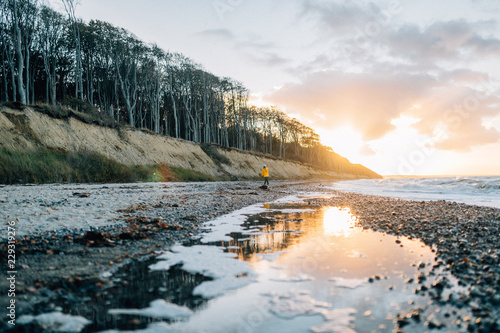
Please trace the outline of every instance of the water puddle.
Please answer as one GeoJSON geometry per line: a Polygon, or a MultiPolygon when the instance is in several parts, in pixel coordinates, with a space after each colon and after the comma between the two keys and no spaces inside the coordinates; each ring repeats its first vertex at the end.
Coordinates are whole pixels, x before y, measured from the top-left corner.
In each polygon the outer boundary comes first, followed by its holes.
{"type": "MultiPolygon", "coordinates": [[[[429,271],[435,257],[431,249],[416,241],[363,230],[355,226],[355,217],[347,210],[334,207],[311,209],[304,206],[267,206],[267,213],[249,216],[239,232],[231,233],[232,241],[212,243],[225,249],[239,259],[248,262],[255,276],[255,282],[209,301],[204,309],[195,313],[189,320],[176,327],[197,331],[218,332],[392,332],[397,313],[411,313],[414,309],[427,308],[430,298],[415,295],[417,276],[429,271]]],[[[166,253],[163,257],[169,261],[173,254],[166,253]]],[[[184,252],[182,257],[187,258],[189,254],[184,252]]],[[[221,279],[222,285],[228,285],[221,279]]]]}
{"type": "Polygon", "coordinates": [[[82,316],[94,322],[85,329],[89,331],[109,329],[136,330],[142,332],[393,332],[396,325],[403,327],[405,332],[433,331],[445,326],[459,332],[461,327],[454,324],[458,317],[466,315],[443,301],[454,288],[431,288],[444,278],[430,271],[435,260],[433,250],[417,241],[362,229],[356,226],[356,218],[349,210],[336,207],[311,208],[302,202],[283,202],[271,205],[255,205],[218,219],[207,225],[208,233],[190,246],[177,245],[154,260],[114,277],[126,281],[121,286],[95,297],[89,303],[97,307],[89,314],[89,307],[79,310],[64,308],[64,312],[82,316]]]}
{"type": "Polygon", "coordinates": [[[125,330],[143,329],[152,323],[164,320],[171,322],[183,317],[183,313],[180,309],[187,309],[191,312],[201,307],[206,303],[207,299],[193,295],[193,288],[210,279],[200,274],[190,274],[178,266],[173,266],[168,270],[152,271],[148,268],[158,260],[147,260],[129,265],[113,276],[113,284],[103,287],[90,284],[68,294],[61,294],[56,290],[49,301],[37,304],[33,315],[20,317],[18,321],[19,332],[96,332],[111,328],[125,330]],[[147,309],[152,302],[157,309],[164,310],[161,314],[143,313],[130,311],[130,309],[147,309]],[[62,324],[72,323],[73,329],[62,329],[62,324]],[[123,313],[112,309],[127,309],[128,315],[117,315],[123,313]],[[75,327],[83,319],[87,319],[86,324],[75,327]],[[177,305],[168,309],[165,303],[177,305]],[[45,330],[39,328],[44,326],[45,330]]]}

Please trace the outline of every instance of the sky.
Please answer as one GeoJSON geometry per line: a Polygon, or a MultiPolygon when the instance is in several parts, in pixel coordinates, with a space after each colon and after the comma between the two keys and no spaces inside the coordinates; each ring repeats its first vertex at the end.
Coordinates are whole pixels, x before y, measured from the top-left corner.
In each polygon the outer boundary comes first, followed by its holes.
{"type": "MultiPolygon", "coordinates": [[[[251,91],[250,102],[256,105],[277,105],[286,113],[314,129],[321,137],[323,143],[354,163],[360,163],[383,175],[499,175],[500,169],[500,1],[496,0],[349,0],[92,0],[80,0],[76,15],[85,20],[98,19],[126,29],[145,42],[155,43],[165,50],[182,53],[217,76],[228,76],[241,82],[251,91]]],[[[52,0],[54,9],[61,8],[57,0],[52,0]]]]}

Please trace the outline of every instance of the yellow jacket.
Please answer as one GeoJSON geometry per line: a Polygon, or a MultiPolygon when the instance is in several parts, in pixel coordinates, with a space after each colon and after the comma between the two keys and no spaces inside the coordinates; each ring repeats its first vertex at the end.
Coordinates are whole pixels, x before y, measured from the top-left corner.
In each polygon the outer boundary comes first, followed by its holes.
{"type": "Polygon", "coordinates": [[[262,175],[263,177],[267,177],[269,176],[269,172],[267,167],[266,167],[262,169],[262,175]]]}

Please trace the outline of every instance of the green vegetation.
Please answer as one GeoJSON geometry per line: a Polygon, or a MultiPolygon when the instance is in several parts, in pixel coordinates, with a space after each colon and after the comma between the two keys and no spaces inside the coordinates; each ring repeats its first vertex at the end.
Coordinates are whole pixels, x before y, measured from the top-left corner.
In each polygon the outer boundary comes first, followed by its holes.
{"type": "Polygon", "coordinates": [[[213,176],[189,169],[186,169],[177,167],[173,167],[172,169],[171,167],[171,172],[173,173],[172,180],[179,181],[211,181],[218,180],[213,177],[213,176]]]}
{"type": "MultiPolygon", "coordinates": [[[[59,183],[63,182],[90,183],[101,183],[151,181],[155,179],[155,175],[160,173],[160,168],[157,166],[127,166],[109,159],[99,154],[85,151],[76,153],[67,153],[63,151],[49,150],[30,152],[12,151],[5,148],[0,150],[0,183],[6,184],[27,183],[59,183]]],[[[162,176],[156,176],[157,180],[161,180],[162,176]]]]}
{"type": "Polygon", "coordinates": [[[139,182],[182,181],[207,181],[222,180],[193,170],[180,168],[170,168],[165,165],[137,166],[127,166],[105,157],[95,152],[83,151],[76,153],[69,153],[58,150],[48,150],[28,152],[12,151],[2,147],[0,151],[0,184],[57,183],[116,183],[139,182]]]}
{"type": "Polygon", "coordinates": [[[220,166],[222,164],[231,165],[231,162],[229,158],[228,158],[224,155],[218,152],[216,148],[216,145],[212,144],[201,144],[202,149],[216,164],[220,166]]]}

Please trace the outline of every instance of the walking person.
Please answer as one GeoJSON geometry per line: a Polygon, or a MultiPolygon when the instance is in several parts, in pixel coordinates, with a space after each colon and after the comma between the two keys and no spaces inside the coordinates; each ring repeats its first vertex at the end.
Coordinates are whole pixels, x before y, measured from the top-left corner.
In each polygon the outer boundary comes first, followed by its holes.
{"type": "Polygon", "coordinates": [[[267,165],[264,165],[262,169],[261,175],[264,177],[264,186],[269,185],[268,176],[269,178],[269,171],[267,167],[267,165]]]}

